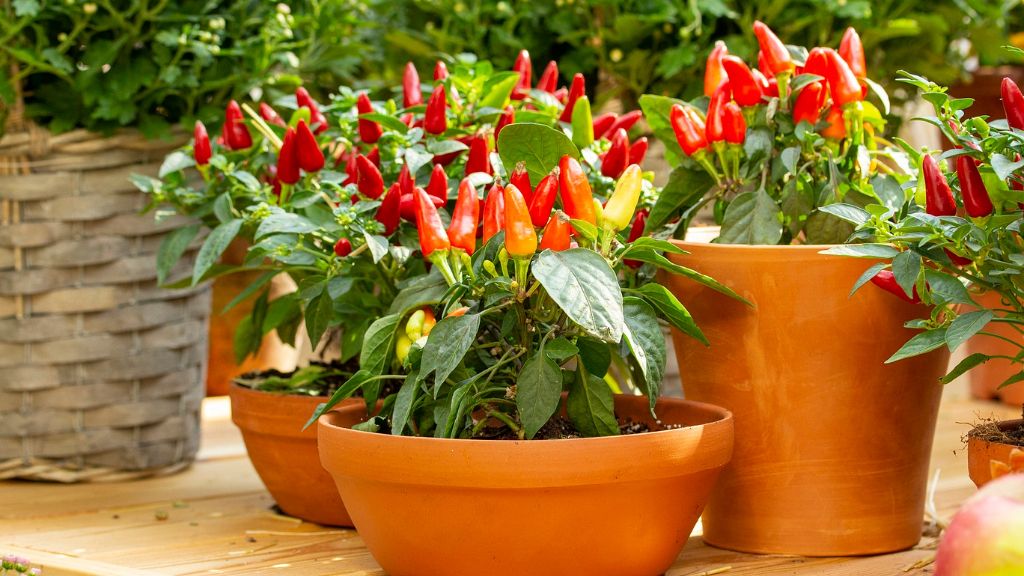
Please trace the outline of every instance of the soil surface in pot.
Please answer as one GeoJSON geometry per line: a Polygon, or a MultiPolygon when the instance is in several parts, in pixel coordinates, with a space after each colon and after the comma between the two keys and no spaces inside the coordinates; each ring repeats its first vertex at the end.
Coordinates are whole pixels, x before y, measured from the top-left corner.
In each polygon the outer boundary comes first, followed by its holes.
{"type": "Polygon", "coordinates": [[[1024,424],[1021,425],[1014,429],[1002,430],[999,426],[997,422],[986,422],[975,427],[969,433],[969,437],[975,437],[990,443],[1005,444],[1021,447],[1024,447],[1024,424]]]}
{"type": "MultiPolygon", "coordinates": [[[[236,378],[235,382],[244,387],[263,392],[283,393],[306,396],[316,396],[329,397],[349,379],[359,368],[357,358],[344,363],[335,360],[330,362],[310,361],[309,365],[289,372],[283,372],[273,369],[256,372],[249,372],[236,378]]],[[[400,383],[385,381],[382,385],[379,397],[383,398],[398,391],[400,383]]],[[[362,389],[357,389],[352,397],[362,397],[362,389]]]]}
{"type": "MultiPolygon", "coordinates": [[[[537,433],[533,439],[538,440],[569,439],[582,438],[583,436],[568,418],[559,416],[548,421],[537,433]]],[[[514,431],[506,427],[483,430],[475,439],[490,440],[521,440],[514,431]]],[[[638,422],[631,419],[619,419],[619,435],[639,434],[652,431],[651,427],[645,422],[638,422]]],[[[662,427],[656,430],[668,429],[662,427]]]]}

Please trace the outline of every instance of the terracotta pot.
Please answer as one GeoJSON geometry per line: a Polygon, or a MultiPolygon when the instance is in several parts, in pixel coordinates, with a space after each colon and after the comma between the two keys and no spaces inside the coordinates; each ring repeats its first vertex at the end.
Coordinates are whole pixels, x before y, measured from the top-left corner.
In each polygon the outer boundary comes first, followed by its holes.
{"type": "MultiPolygon", "coordinates": [[[[1005,359],[995,358],[969,371],[972,394],[977,398],[988,399],[999,397],[1003,402],[1012,406],[1024,406],[1024,382],[1015,383],[999,390],[999,385],[1013,375],[1020,372],[1020,365],[1005,359]]],[[[1015,356],[1020,352],[1020,348],[1001,339],[985,335],[976,335],[967,342],[967,354],[980,352],[985,354],[1015,356]]],[[[1015,330],[1009,324],[993,322],[986,326],[985,331],[1019,341],[1024,340],[1020,333],[1015,330]]],[[[987,292],[975,297],[979,304],[989,309],[1006,309],[1006,305],[1002,304],[1000,295],[995,292],[987,292]]]]}
{"type": "MultiPolygon", "coordinates": [[[[285,514],[320,524],[343,526],[352,526],[351,521],[328,473],[321,466],[317,448],[317,432],[315,427],[302,428],[323,398],[260,392],[232,383],[229,390],[233,421],[240,428],[250,460],[267,489],[285,514]]],[[[355,406],[365,412],[365,405],[361,400],[351,399],[341,404],[355,406]]]]}
{"type": "Polygon", "coordinates": [[[886,365],[882,363],[916,333],[902,327],[910,319],[927,316],[927,309],[905,302],[869,284],[850,297],[855,280],[873,263],[862,259],[818,254],[828,246],[750,246],[678,243],[691,253],[671,259],[721,281],[755,304],[752,308],[677,275],[665,275],[662,279],[688,309],[711,343],[710,348],[677,333],[675,339],[685,397],[731,409],[736,419],[736,452],[703,516],[704,541],[715,546],[748,552],[825,556],[875,554],[912,547],[920,539],[930,450],[948,354],[944,348],[931,354],[886,365]]]}
{"type": "MultiPolygon", "coordinates": [[[[322,416],[318,424],[321,460],[333,477],[367,548],[390,576],[435,576],[482,574],[493,576],[622,576],[651,576],[664,573],[681,551],[732,448],[732,416],[719,407],[676,399],[660,399],[656,409],[664,423],[687,425],[683,428],[620,437],[527,441],[459,440],[394,436],[354,431],[348,428],[366,415],[358,406],[322,416]]],[[[615,401],[618,416],[650,422],[645,398],[620,396],[615,401]]]]}
{"type": "MultiPolygon", "coordinates": [[[[1014,449],[1024,450],[1024,447],[998,442],[991,442],[975,434],[973,432],[968,435],[968,464],[970,477],[977,487],[981,487],[992,479],[990,462],[994,461],[1009,464],[1010,454],[1014,449]]],[[[999,422],[997,424],[998,428],[1003,431],[1015,430],[1024,425],[1024,420],[1019,419],[999,422]]]]}

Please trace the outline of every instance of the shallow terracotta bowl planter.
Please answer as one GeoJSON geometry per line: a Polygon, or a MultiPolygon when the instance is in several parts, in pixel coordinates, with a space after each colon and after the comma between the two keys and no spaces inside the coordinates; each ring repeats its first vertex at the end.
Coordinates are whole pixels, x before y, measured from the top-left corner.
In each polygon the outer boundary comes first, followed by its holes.
{"type": "MultiPolygon", "coordinates": [[[[665,424],[685,424],[682,428],[619,437],[527,441],[459,440],[392,436],[349,429],[367,416],[362,406],[349,407],[322,416],[318,424],[321,460],[333,477],[366,546],[390,576],[440,576],[482,574],[493,576],[654,576],[668,569],[684,546],[722,467],[731,457],[733,433],[732,415],[719,407],[676,399],[659,400],[657,414],[665,424]]],[[[618,396],[616,406],[618,417],[650,422],[646,398],[618,396]]]]}
{"type": "MultiPolygon", "coordinates": [[[[1002,442],[988,440],[986,436],[978,433],[979,429],[977,428],[968,435],[968,463],[970,479],[980,488],[992,480],[992,462],[1010,465],[1011,454],[1015,449],[1024,451],[1024,447],[1002,442]]],[[[1024,420],[1018,419],[995,423],[999,430],[1006,432],[1024,427],[1024,420]]]]}

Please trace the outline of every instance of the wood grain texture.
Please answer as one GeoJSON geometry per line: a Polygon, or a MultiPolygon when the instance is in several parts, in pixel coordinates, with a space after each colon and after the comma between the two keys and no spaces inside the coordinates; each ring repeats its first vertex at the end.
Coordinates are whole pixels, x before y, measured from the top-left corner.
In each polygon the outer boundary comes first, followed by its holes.
{"type": "MultiPolygon", "coordinates": [[[[384,576],[355,531],[321,527],[273,513],[272,502],[245,456],[238,431],[231,425],[224,398],[210,398],[204,402],[203,446],[195,466],[181,474],[132,482],[61,486],[52,484],[13,482],[0,483],[0,553],[17,553],[45,566],[47,576],[75,576],[87,574],[138,575],[283,574],[305,576],[384,576]]],[[[699,526],[667,576],[732,575],[859,576],[933,573],[927,562],[934,554],[935,537],[925,537],[916,548],[901,553],[861,558],[812,558],[746,555],[705,546],[699,538],[699,526]]],[[[959,388],[949,390],[941,409],[931,468],[942,470],[935,499],[940,516],[947,522],[961,502],[976,491],[967,476],[966,455],[960,439],[972,422],[983,417],[1010,418],[1019,411],[994,403],[968,400],[959,388]]]]}

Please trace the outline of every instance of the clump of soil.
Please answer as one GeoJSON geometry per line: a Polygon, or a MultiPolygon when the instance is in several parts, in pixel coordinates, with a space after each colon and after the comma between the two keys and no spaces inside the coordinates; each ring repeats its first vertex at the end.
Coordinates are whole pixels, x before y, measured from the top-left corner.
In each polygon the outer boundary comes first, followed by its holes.
{"type": "MultiPolygon", "coordinates": [[[[534,436],[534,440],[570,439],[584,437],[568,418],[559,416],[548,421],[534,436]]],[[[499,428],[486,428],[474,439],[497,440],[519,440],[518,435],[508,427],[503,426],[499,428]]],[[[619,430],[621,435],[639,434],[652,431],[651,427],[645,422],[639,422],[628,418],[619,420],[619,430]]]]}
{"type": "Polygon", "coordinates": [[[1024,424],[1020,425],[1015,428],[1005,429],[1000,429],[997,422],[993,421],[989,421],[978,425],[969,432],[969,436],[981,439],[991,443],[1007,444],[1024,448],[1024,424]]]}

